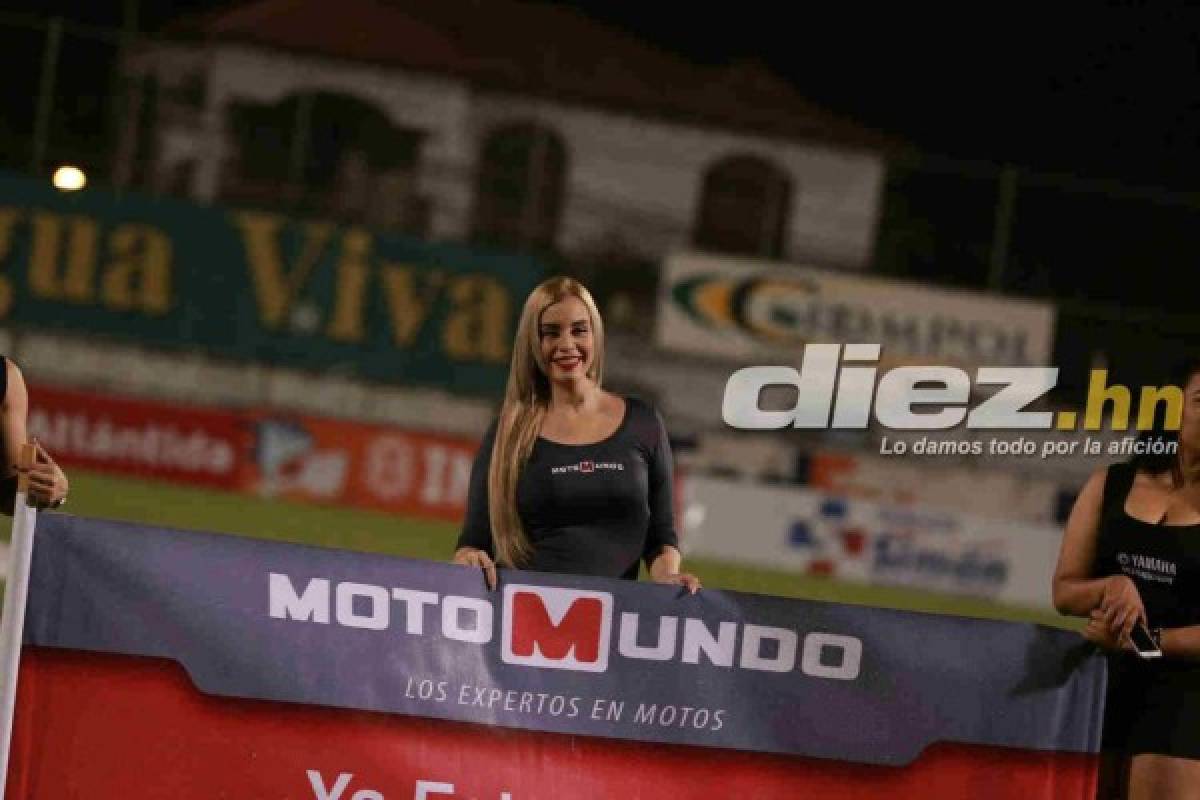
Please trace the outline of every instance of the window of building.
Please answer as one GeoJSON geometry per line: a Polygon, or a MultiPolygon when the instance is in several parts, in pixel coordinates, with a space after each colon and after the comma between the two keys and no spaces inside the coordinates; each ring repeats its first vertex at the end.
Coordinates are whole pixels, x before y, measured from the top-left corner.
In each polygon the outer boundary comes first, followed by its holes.
{"type": "Polygon", "coordinates": [[[486,137],[481,150],[472,223],[472,237],[477,241],[502,246],[552,250],[557,236],[564,198],[566,174],[566,149],[559,135],[546,127],[531,123],[519,123],[494,130],[486,137]]]}
{"type": "Polygon", "coordinates": [[[234,141],[234,153],[223,176],[222,197],[229,202],[278,204],[282,200],[294,210],[385,228],[421,233],[427,214],[427,204],[417,193],[417,176],[423,132],[394,125],[381,110],[357,98],[340,93],[316,92],[293,94],[274,104],[234,104],[230,112],[230,126],[234,141]]]}
{"type": "Polygon", "coordinates": [[[723,159],[712,165],[704,176],[701,199],[693,233],[693,243],[700,249],[775,258],[783,257],[785,253],[785,233],[789,216],[792,190],[791,181],[787,174],[767,161],[756,156],[740,155],[723,159]]]}

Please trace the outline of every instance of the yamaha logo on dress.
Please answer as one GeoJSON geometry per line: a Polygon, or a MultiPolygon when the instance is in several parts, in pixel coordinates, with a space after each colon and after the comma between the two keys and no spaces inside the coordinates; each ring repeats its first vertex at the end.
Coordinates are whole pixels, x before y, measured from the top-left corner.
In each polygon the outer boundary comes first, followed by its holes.
{"type": "Polygon", "coordinates": [[[1177,566],[1174,561],[1137,554],[1130,554],[1121,552],[1116,555],[1118,563],[1125,574],[1138,577],[1144,580],[1168,584],[1173,584],[1177,574],[1177,566]]]}

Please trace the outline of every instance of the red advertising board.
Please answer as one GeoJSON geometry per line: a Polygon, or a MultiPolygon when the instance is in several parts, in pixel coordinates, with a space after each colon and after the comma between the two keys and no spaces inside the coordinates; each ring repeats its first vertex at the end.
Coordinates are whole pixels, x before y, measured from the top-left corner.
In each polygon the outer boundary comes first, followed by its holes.
{"type": "Polygon", "coordinates": [[[338,420],[253,410],[224,410],[39,386],[30,388],[30,430],[63,465],[250,493],[302,502],[326,503],[396,513],[401,515],[457,521],[463,517],[471,467],[478,444],[476,440],[338,420]]]}
{"type": "Polygon", "coordinates": [[[331,503],[413,516],[459,521],[463,518],[471,467],[478,442],[466,439],[338,420],[257,412],[246,416],[254,444],[243,477],[241,488],[257,494],[307,502],[331,503]]]}
{"type": "Polygon", "coordinates": [[[62,465],[227,489],[238,488],[241,468],[250,442],[250,433],[235,412],[39,386],[30,386],[29,430],[62,465]]]}

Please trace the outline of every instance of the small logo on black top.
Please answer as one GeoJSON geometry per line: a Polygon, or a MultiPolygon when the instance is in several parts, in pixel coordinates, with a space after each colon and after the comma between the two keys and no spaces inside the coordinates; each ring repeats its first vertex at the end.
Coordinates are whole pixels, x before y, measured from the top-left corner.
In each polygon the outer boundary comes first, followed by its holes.
{"type": "Polygon", "coordinates": [[[555,466],[551,467],[551,474],[579,473],[588,474],[594,473],[600,471],[623,471],[625,467],[623,463],[617,462],[605,462],[599,461],[585,460],[573,464],[561,466],[555,466]]]}

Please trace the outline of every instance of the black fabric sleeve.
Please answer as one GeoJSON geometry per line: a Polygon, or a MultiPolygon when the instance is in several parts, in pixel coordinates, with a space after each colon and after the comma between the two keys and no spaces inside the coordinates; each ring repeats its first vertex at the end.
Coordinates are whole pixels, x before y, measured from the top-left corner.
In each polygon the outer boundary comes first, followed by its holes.
{"type": "Polygon", "coordinates": [[[650,454],[648,466],[648,495],[650,519],[643,558],[648,568],[665,546],[678,547],[678,538],[675,527],[674,512],[674,471],[672,451],[664,422],[657,409],[650,407],[655,431],[654,447],[650,454]]]}
{"type": "Polygon", "coordinates": [[[465,517],[456,548],[470,547],[485,551],[494,559],[493,543],[490,522],[488,492],[488,476],[498,421],[493,421],[486,433],[474,460],[470,476],[465,517]]]}

